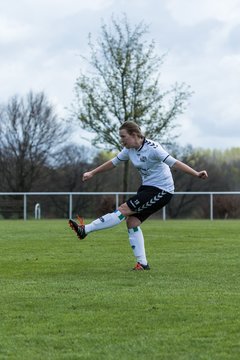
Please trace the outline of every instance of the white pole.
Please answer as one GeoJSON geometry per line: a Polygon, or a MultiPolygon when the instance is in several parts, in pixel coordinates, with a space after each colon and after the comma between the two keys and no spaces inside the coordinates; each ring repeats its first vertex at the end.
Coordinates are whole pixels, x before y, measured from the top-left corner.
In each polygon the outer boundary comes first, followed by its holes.
{"type": "Polygon", "coordinates": [[[164,205],[163,210],[163,219],[165,222],[166,218],[166,208],[164,205]]]}
{"type": "Polygon", "coordinates": [[[120,195],[116,194],[116,210],[119,206],[119,196],[120,195]]]}
{"type": "Polygon", "coordinates": [[[210,220],[213,220],[213,195],[214,194],[210,193],[210,220]]]}
{"type": "Polygon", "coordinates": [[[73,218],[72,217],[72,195],[70,192],[69,197],[69,219],[73,218]]]}
{"type": "Polygon", "coordinates": [[[24,220],[27,220],[27,195],[28,194],[24,193],[24,220]]]}
{"type": "Polygon", "coordinates": [[[40,205],[38,202],[35,206],[35,219],[40,219],[41,217],[41,210],[40,205]]]}

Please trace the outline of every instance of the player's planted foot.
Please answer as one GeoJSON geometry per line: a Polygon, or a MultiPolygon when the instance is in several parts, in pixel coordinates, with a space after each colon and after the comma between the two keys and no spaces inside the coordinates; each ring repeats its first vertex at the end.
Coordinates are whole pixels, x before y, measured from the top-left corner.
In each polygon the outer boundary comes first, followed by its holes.
{"type": "Polygon", "coordinates": [[[150,270],[150,268],[148,264],[146,265],[140,264],[142,263],[137,262],[137,263],[132,270],[137,270],[137,271],[141,270],[139,271],[144,270],[150,270]]]}
{"type": "Polygon", "coordinates": [[[80,224],[79,224],[75,221],[71,219],[69,219],[69,225],[72,229],[73,230],[74,230],[77,235],[79,239],[84,239],[87,235],[85,231],[85,226],[83,222],[83,219],[79,217],[78,218],[80,222],[80,224]]]}

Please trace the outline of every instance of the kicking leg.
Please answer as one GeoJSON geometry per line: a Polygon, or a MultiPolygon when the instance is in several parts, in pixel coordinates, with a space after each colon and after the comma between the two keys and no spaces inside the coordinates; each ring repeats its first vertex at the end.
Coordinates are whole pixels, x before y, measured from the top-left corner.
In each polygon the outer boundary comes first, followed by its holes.
{"type": "Polygon", "coordinates": [[[114,212],[106,214],[103,216],[95,220],[89,224],[85,225],[85,230],[86,234],[90,233],[91,232],[109,228],[117,225],[120,223],[124,220],[125,220],[125,216],[118,210],[114,211],[114,212]]]}
{"type": "Polygon", "coordinates": [[[87,235],[87,234],[91,232],[105,229],[110,228],[117,225],[123,221],[126,217],[134,212],[130,209],[126,203],[123,203],[118,209],[111,213],[109,213],[95,220],[89,224],[84,225],[82,220],[79,216],[78,218],[80,222],[80,224],[79,224],[75,221],[71,219],[69,220],[69,224],[71,228],[75,231],[77,235],[80,239],[84,239],[87,235]]]}

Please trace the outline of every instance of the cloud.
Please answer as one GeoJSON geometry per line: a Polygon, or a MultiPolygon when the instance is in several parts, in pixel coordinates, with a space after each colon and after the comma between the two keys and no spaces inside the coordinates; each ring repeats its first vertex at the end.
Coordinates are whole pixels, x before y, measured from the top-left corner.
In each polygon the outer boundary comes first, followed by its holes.
{"type": "Polygon", "coordinates": [[[9,44],[13,42],[21,41],[21,39],[25,39],[28,38],[30,29],[28,25],[24,24],[21,23],[11,19],[5,18],[0,15],[0,44],[9,44]]]}
{"type": "Polygon", "coordinates": [[[44,20],[67,17],[85,10],[98,11],[107,7],[112,4],[112,0],[93,0],[89,1],[81,0],[35,0],[34,1],[28,0],[23,0],[19,1],[13,0],[9,0],[6,2],[1,4],[0,8],[1,12],[4,12],[7,16],[15,18],[15,17],[19,17],[23,18],[29,22],[38,20],[38,22],[42,22],[44,20]]]}
{"type": "Polygon", "coordinates": [[[184,26],[192,26],[204,21],[209,20],[217,20],[223,22],[238,22],[240,18],[240,4],[239,0],[210,0],[202,0],[197,2],[190,0],[165,0],[165,4],[167,8],[170,12],[173,18],[180,24],[184,26]]]}
{"type": "Polygon", "coordinates": [[[240,36],[240,23],[232,28],[231,29],[228,33],[228,37],[226,40],[225,47],[226,45],[226,50],[235,53],[239,53],[240,51],[240,40],[239,42],[240,36]]]}
{"type": "Polygon", "coordinates": [[[194,92],[187,111],[182,117],[187,119],[182,126],[182,140],[191,143],[193,138],[198,146],[217,147],[219,146],[224,147],[239,146],[240,120],[240,104],[239,100],[240,84],[238,80],[240,76],[240,55],[227,54],[223,56],[210,57],[206,55],[201,58],[195,58],[194,63],[192,58],[184,64],[183,59],[178,59],[178,62],[171,58],[173,79],[179,72],[184,80],[190,84],[194,92]]]}

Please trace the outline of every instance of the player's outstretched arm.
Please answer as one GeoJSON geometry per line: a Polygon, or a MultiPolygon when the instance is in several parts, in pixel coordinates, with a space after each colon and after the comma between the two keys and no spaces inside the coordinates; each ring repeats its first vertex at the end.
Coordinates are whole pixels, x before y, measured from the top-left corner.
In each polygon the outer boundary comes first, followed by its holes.
{"type": "Polygon", "coordinates": [[[98,173],[104,172],[112,169],[115,168],[111,160],[109,160],[96,168],[88,172],[85,172],[82,177],[82,181],[86,181],[90,179],[95,175],[98,173]]]}
{"type": "Polygon", "coordinates": [[[195,170],[186,164],[178,160],[177,160],[173,167],[182,171],[186,173],[199,178],[204,179],[208,178],[208,175],[206,170],[198,171],[195,170]]]}

